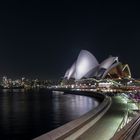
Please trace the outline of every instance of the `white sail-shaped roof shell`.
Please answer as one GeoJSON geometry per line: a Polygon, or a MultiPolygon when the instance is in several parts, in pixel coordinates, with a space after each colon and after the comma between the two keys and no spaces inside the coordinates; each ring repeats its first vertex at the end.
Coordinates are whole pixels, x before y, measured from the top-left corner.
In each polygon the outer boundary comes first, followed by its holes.
{"type": "Polygon", "coordinates": [[[75,61],[74,63],[71,67],[68,72],[67,79],[74,78],[75,78],[75,73],[76,67],[75,69],[76,66],[75,61]]]}
{"type": "Polygon", "coordinates": [[[100,64],[98,62],[94,55],[93,55],[89,52],[85,50],[81,50],[79,54],[77,59],[71,67],[71,68],[66,71],[68,72],[66,72],[64,77],[68,79],[73,78],[76,80],[78,80],[82,78],[88,78],[92,77],[99,78],[103,78],[107,75],[108,71],[114,67],[115,67],[119,64],[121,63],[118,61],[118,57],[114,57],[110,56],[110,57],[106,59],[100,64]]]}
{"type": "Polygon", "coordinates": [[[90,71],[99,65],[99,64],[96,58],[89,52],[85,50],[84,50],[80,51],[80,52],[76,61],[71,67],[71,68],[66,71],[68,72],[66,72],[64,77],[68,79],[73,78],[77,80],[82,78],[83,77],[90,71]]]}
{"type": "Polygon", "coordinates": [[[106,59],[100,64],[100,68],[108,69],[115,61],[118,62],[118,57],[110,57],[106,59]]]}
{"type": "Polygon", "coordinates": [[[108,70],[113,66],[115,66],[116,63],[120,63],[118,61],[118,57],[111,57],[113,56],[110,57],[106,59],[100,64],[97,74],[94,76],[97,78],[104,78],[106,75],[108,70]]]}
{"type": "Polygon", "coordinates": [[[65,78],[67,78],[69,73],[69,69],[68,69],[65,74],[64,77],[65,78]]]}
{"type": "Polygon", "coordinates": [[[120,64],[120,62],[115,62],[117,63],[112,64],[104,73],[102,76],[102,78],[106,78],[105,77],[111,69],[112,69],[120,64]]]}
{"type": "Polygon", "coordinates": [[[80,79],[86,75],[90,70],[98,66],[99,64],[96,58],[94,57],[96,56],[94,56],[89,52],[85,50],[82,50],[80,53],[76,62],[76,66],[75,77],[76,80],[80,79]]]}

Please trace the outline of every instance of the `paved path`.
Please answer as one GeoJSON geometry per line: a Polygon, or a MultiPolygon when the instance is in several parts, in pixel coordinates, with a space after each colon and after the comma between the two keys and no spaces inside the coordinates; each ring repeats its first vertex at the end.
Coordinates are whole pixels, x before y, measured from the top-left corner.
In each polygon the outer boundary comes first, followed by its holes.
{"type": "Polygon", "coordinates": [[[122,120],[126,113],[128,108],[127,103],[122,97],[118,96],[112,98],[112,104],[110,108],[106,114],[91,128],[83,135],[81,136],[80,137],[78,140],[109,140],[114,134],[117,130],[122,120]]]}

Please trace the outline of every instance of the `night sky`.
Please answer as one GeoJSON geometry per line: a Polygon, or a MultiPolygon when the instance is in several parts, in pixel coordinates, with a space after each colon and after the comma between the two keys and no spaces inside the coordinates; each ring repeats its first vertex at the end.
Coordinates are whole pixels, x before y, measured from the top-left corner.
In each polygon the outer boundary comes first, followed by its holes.
{"type": "Polygon", "coordinates": [[[75,1],[34,1],[30,2],[28,1],[20,2],[8,1],[0,4],[0,77],[6,75],[10,78],[19,78],[23,76],[30,78],[52,79],[62,77],[67,69],[67,68],[71,66],[81,49],[85,49],[88,50],[95,55],[99,62],[111,55],[115,56],[119,56],[120,61],[124,63],[128,63],[131,69],[133,78],[134,77],[140,78],[140,9],[140,5],[134,2],[132,3],[127,2],[125,3],[120,2],[108,3],[103,1],[100,3],[96,2],[92,3],[85,2],[75,3],[75,1]]]}

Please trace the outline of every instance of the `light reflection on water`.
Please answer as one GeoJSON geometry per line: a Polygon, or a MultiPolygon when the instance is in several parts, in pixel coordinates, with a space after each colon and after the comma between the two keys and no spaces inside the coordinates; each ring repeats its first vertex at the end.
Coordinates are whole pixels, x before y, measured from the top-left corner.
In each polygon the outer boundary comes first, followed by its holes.
{"type": "Polygon", "coordinates": [[[1,91],[0,94],[0,139],[14,139],[12,140],[21,139],[30,139],[40,135],[60,126],[84,114],[98,105],[98,102],[93,98],[85,96],[68,94],[51,93],[51,92],[46,90],[44,91],[34,91],[26,92],[19,90],[14,91],[10,91],[10,93],[7,89],[7,91],[1,91]]]}

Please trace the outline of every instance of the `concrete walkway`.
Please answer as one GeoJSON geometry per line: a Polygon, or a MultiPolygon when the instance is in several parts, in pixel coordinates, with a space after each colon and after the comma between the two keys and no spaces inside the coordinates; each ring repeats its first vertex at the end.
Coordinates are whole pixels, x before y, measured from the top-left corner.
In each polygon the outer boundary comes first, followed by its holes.
{"type": "Polygon", "coordinates": [[[84,134],[81,136],[80,136],[78,140],[109,140],[114,134],[117,130],[125,115],[127,111],[129,106],[127,105],[127,101],[123,98],[119,96],[117,96],[112,98],[112,104],[110,108],[106,114],[91,128],[84,134]]]}

